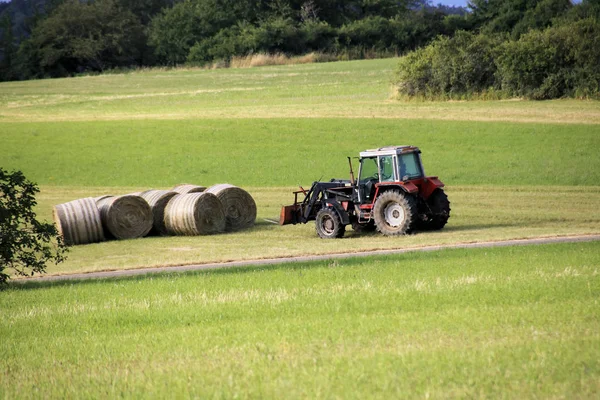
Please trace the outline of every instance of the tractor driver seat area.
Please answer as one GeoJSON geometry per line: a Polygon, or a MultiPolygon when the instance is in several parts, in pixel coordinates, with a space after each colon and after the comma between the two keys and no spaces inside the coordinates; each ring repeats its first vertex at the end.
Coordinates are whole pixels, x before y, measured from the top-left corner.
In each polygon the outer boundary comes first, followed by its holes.
{"type": "Polygon", "coordinates": [[[373,197],[375,194],[375,184],[379,182],[375,178],[371,178],[366,181],[364,185],[364,191],[363,193],[365,197],[365,199],[369,200],[369,201],[373,199],[373,197]]]}

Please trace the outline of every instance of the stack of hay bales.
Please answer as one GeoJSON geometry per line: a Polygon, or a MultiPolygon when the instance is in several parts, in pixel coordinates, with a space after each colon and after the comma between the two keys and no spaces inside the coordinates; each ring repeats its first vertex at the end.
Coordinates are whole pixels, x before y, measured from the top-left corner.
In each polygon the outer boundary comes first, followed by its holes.
{"type": "Polygon", "coordinates": [[[107,195],[94,198],[85,198],[54,206],[54,220],[66,243],[70,245],[100,242],[108,238],[121,239],[129,239],[147,236],[148,234],[167,235],[207,235],[225,232],[232,232],[253,227],[256,217],[256,204],[250,194],[241,188],[227,184],[215,185],[207,189],[203,186],[186,184],[177,186],[170,190],[151,190],[120,196],[107,195]]]}

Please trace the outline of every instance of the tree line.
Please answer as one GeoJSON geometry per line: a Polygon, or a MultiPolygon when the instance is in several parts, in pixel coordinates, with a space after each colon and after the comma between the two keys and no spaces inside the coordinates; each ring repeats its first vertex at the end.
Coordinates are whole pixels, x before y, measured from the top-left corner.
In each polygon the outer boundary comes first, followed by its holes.
{"type": "MultiPolygon", "coordinates": [[[[465,13],[464,9],[430,5],[426,0],[132,0],[34,0],[27,2],[26,17],[16,18],[5,10],[0,20],[0,80],[11,80],[68,76],[79,73],[143,66],[173,66],[183,64],[201,65],[237,56],[259,53],[283,53],[289,56],[317,52],[335,55],[339,59],[390,56],[418,48],[430,42],[439,34],[452,35],[463,23],[459,15],[465,13]]],[[[13,0],[13,6],[23,5],[25,0],[13,0]]]]}
{"type": "Polygon", "coordinates": [[[410,97],[447,98],[520,96],[539,99],[567,96],[594,97],[598,92],[598,77],[600,42],[598,38],[599,0],[584,0],[574,5],[570,0],[470,0],[468,9],[434,6],[426,0],[63,0],[13,0],[9,7],[5,5],[0,18],[0,81],[69,76],[76,74],[148,66],[204,65],[219,61],[226,65],[232,57],[261,53],[281,53],[291,56],[315,52],[329,55],[328,59],[350,59],[404,55],[395,74],[399,95],[410,97]],[[22,8],[21,13],[7,12],[11,9],[22,8]]]}

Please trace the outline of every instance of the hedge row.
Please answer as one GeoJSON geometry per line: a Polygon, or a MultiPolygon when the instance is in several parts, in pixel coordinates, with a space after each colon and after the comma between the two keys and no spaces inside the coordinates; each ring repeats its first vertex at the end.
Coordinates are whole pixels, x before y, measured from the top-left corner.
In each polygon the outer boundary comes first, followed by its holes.
{"type": "Polygon", "coordinates": [[[491,36],[460,31],[453,38],[439,37],[428,46],[408,54],[400,60],[396,73],[395,82],[400,97],[434,99],[494,98],[517,97],[540,100],[565,97],[586,98],[600,98],[600,24],[596,18],[587,18],[572,23],[541,30],[533,30],[514,41],[506,35],[491,36]]]}
{"type": "Polygon", "coordinates": [[[432,13],[432,19],[420,18],[408,19],[373,16],[339,27],[334,27],[323,21],[309,21],[299,24],[288,18],[277,17],[269,19],[258,25],[242,23],[221,30],[216,34],[195,42],[190,48],[185,59],[177,59],[187,51],[183,48],[175,52],[173,48],[169,45],[162,55],[171,62],[186,62],[194,64],[202,64],[220,60],[227,60],[234,56],[262,53],[283,53],[291,55],[298,55],[313,52],[319,52],[331,54],[352,54],[354,58],[362,58],[360,51],[382,55],[393,55],[417,48],[429,42],[439,34],[453,34],[453,27],[444,25],[440,14],[434,18],[432,13]]]}

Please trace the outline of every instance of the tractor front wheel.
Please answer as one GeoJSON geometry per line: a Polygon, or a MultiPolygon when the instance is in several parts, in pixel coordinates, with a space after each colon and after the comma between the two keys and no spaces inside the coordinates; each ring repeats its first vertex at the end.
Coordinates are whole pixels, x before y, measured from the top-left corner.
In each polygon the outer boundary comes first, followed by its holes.
{"type": "Polygon", "coordinates": [[[385,192],[379,196],[375,203],[373,210],[375,224],[378,231],[387,236],[403,235],[408,233],[416,217],[416,204],[414,198],[404,195],[397,191],[394,190],[385,192]]]}
{"type": "Polygon", "coordinates": [[[340,218],[337,213],[333,210],[329,208],[322,208],[317,214],[315,223],[318,236],[324,239],[329,239],[340,238],[344,236],[345,230],[345,226],[341,222],[340,218]]]}

